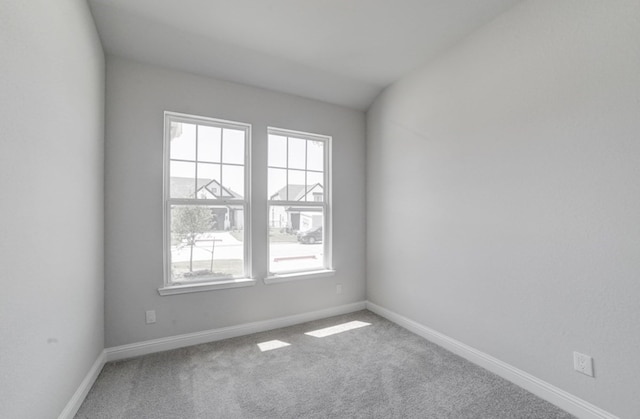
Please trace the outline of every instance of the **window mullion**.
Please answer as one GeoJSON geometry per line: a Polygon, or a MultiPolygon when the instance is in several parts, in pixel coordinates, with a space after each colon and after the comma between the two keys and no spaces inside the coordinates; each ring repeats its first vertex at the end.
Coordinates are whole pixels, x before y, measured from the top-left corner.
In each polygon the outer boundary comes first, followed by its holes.
{"type": "Polygon", "coordinates": [[[198,130],[199,125],[195,124],[195,136],[196,134],[195,141],[195,159],[194,163],[195,167],[195,177],[194,182],[195,180],[194,198],[196,198],[197,200],[198,194],[198,138],[199,128],[198,130]]]}
{"type": "Polygon", "coordinates": [[[286,158],[285,181],[286,179],[285,188],[285,196],[286,200],[289,200],[289,189],[290,191],[289,182],[289,138],[287,135],[286,140],[286,158]]]}
{"type": "MultiPolygon", "coordinates": [[[[220,195],[224,194],[223,193],[224,186],[223,173],[223,150],[224,134],[225,130],[221,128],[220,133],[220,187],[221,187],[220,191],[220,195]]],[[[245,194],[246,196],[246,192],[245,190],[245,194]]]]}
{"type": "Polygon", "coordinates": [[[304,189],[305,187],[305,191],[304,198],[305,196],[305,201],[309,201],[308,194],[309,193],[308,186],[308,174],[307,169],[308,165],[307,161],[308,149],[308,140],[305,140],[304,155],[304,166],[305,182],[304,189]]]}

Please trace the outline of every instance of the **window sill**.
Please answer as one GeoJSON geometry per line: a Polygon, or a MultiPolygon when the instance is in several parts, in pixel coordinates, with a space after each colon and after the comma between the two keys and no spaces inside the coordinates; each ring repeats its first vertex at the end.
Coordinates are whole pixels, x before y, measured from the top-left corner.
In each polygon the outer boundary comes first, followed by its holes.
{"type": "Polygon", "coordinates": [[[311,279],[334,276],[336,272],[335,270],[330,270],[325,270],[302,272],[297,272],[293,273],[281,274],[274,275],[264,278],[264,283],[268,285],[271,284],[301,280],[311,279]]]}
{"type": "Polygon", "coordinates": [[[246,287],[256,285],[256,280],[249,278],[241,278],[237,279],[220,281],[202,283],[166,286],[158,289],[158,293],[162,296],[208,291],[233,288],[246,287]]]}

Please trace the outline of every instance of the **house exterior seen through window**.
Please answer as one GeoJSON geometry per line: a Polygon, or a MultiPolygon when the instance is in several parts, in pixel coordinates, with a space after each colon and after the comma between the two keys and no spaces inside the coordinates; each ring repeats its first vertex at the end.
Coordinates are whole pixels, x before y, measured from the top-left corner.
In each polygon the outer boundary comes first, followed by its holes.
{"type": "Polygon", "coordinates": [[[256,208],[267,212],[268,238],[265,232],[250,231],[251,209],[249,188],[251,183],[250,161],[251,125],[165,111],[164,144],[164,287],[158,290],[162,295],[251,285],[255,283],[251,257],[252,252],[250,238],[257,237],[252,246],[267,244],[268,264],[256,268],[266,274],[264,280],[267,284],[289,280],[331,275],[331,226],[330,137],[280,129],[268,128],[266,160],[255,163],[262,168],[266,166],[268,196],[260,198],[256,208]]]}
{"type": "Polygon", "coordinates": [[[273,275],[330,269],[330,204],[329,160],[330,137],[271,128],[268,134],[268,176],[269,272],[273,275]]]}
{"type": "Polygon", "coordinates": [[[165,112],[165,130],[164,147],[165,163],[164,196],[165,286],[208,282],[247,277],[249,272],[248,241],[245,226],[248,220],[249,202],[247,198],[249,175],[248,150],[250,126],[245,124],[165,112]]]}

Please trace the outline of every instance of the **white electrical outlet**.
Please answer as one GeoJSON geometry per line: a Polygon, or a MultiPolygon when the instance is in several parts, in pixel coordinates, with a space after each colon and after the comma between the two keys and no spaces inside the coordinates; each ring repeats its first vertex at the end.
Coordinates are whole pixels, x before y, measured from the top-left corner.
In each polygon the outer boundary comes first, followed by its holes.
{"type": "Polygon", "coordinates": [[[155,310],[149,310],[147,311],[146,312],[146,324],[152,324],[156,322],[156,314],[155,310]]]}
{"type": "Polygon", "coordinates": [[[588,376],[592,377],[594,376],[593,369],[593,360],[590,356],[577,352],[573,352],[574,365],[574,369],[579,372],[588,376]]]}
{"type": "Polygon", "coordinates": [[[337,284],[336,287],[336,294],[342,294],[342,284],[337,284]]]}

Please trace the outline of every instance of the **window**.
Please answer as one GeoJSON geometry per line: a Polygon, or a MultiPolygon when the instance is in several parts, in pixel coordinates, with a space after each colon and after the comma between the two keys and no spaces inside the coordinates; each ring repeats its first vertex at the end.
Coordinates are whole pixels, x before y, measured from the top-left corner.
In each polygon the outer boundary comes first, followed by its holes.
{"type": "Polygon", "coordinates": [[[330,137],[271,128],[268,133],[268,174],[269,274],[273,276],[327,270],[331,268],[331,250],[330,172],[330,137]]]}
{"type": "Polygon", "coordinates": [[[249,152],[250,125],[201,117],[165,112],[164,157],[165,161],[164,204],[165,287],[218,283],[240,283],[239,279],[250,277],[249,237],[247,233],[249,218],[249,152]]]}

